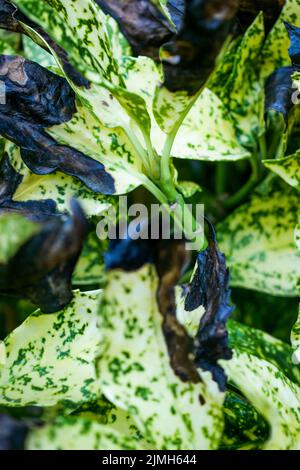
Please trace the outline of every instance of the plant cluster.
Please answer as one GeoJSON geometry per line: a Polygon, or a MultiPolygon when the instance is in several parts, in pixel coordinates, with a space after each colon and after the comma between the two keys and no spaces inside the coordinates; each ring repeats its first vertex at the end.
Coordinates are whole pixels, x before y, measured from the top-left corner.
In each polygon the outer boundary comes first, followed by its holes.
{"type": "MultiPolygon", "coordinates": [[[[0,449],[20,449],[300,449],[300,320],[297,316],[300,270],[299,251],[300,119],[300,0],[15,0],[0,0],[0,339],[0,449]],[[127,194],[131,202],[163,204],[177,225],[175,206],[205,204],[205,238],[196,240],[198,252],[188,253],[185,242],[191,236],[183,226],[185,240],[134,240],[128,236],[114,241],[98,240],[95,225],[118,203],[118,196],[127,194]]],[[[151,220],[143,221],[150,228],[151,220]]]]}

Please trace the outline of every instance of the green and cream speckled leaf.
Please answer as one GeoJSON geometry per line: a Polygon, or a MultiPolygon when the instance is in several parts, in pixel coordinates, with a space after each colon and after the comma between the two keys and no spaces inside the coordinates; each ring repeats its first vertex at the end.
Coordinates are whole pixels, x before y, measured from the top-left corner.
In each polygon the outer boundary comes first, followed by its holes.
{"type": "Polygon", "coordinates": [[[158,86],[155,92],[153,104],[153,114],[159,126],[164,133],[171,134],[174,128],[178,127],[177,123],[182,121],[196,100],[199,95],[191,97],[186,91],[181,91],[174,93],[162,86],[158,86]]]}
{"type": "Polygon", "coordinates": [[[113,198],[95,193],[87,188],[83,183],[78,180],[60,172],[56,172],[49,175],[37,175],[31,172],[21,159],[19,147],[12,143],[7,141],[5,147],[11,162],[16,171],[23,176],[22,180],[13,196],[13,201],[24,201],[33,200],[52,199],[56,202],[58,210],[62,212],[69,211],[69,205],[71,198],[76,198],[80,203],[85,213],[88,217],[95,216],[99,216],[109,208],[113,203],[113,198]]]}
{"type": "Polygon", "coordinates": [[[221,100],[210,90],[205,89],[200,96],[188,114],[180,128],[175,139],[172,151],[172,156],[179,158],[186,158],[198,160],[217,161],[234,161],[245,158],[250,156],[246,149],[239,144],[234,124],[221,100]]]}
{"type": "Polygon", "coordinates": [[[284,24],[284,20],[296,26],[300,27],[300,0],[286,0],[285,5],[279,18],[267,38],[262,51],[261,60],[261,73],[264,79],[268,76],[277,68],[291,65],[291,61],[288,52],[290,44],[289,36],[284,24]]]}
{"type": "Polygon", "coordinates": [[[103,255],[106,250],[107,252],[108,244],[108,240],[101,240],[96,236],[96,229],[90,233],[84,243],[82,252],[75,269],[72,280],[74,285],[96,285],[98,286],[103,284],[105,277],[105,271],[103,255]]]}
{"type": "Polygon", "coordinates": [[[115,194],[123,194],[131,191],[141,184],[143,180],[143,176],[140,162],[137,156],[136,150],[124,131],[120,128],[111,129],[100,125],[94,117],[82,106],[77,104],[77,112],[70,121],[61,125],[52,127],[49,132],[56,140],[63,144],[72,146],[87,155],[104,164],[106,170],[113,177],[115,184],[115,194]]]}
{"type": "Polygon", "coordinates": [[[209,373],[202,373],[204,382],[195,385],[181,382],[175,375],[169,363],[169,359],[162,331],[162,317],[158,310],[156,299],[157,277],[153,266],[147,265],[138,271],[132,273],[115,270],[108,272],[108,281],[100,311],[100,323],[104,341],[98,366],[100,386],[103,393],[110,402],[127,411],[131,415],[144,437],[151,442],[154,449],[212,449],[217,448],[221,435],[223,426],[221,410],[223,395],[211,379],[209,373]],[[203,398],[201,406],[199,399],[200,394],[203,398]]]}
{"type": "MultiPolygon", "coordinates": [[[[59,57],[51,46],[32,28],[23,24],[23,27],[34,41],[44,44],[52,54],[60,68],[62,74],[67,79],[77,96],[99,124],[112,128],[120,127],[124,129],[127,135],[133,142],[137,143],[138,151],[142,145],[132,130],[131,120],[138,128],[143,138],[149,139],[151,127],[151,119],[144,98],[138,94],[133,93],[126,87],[126,83],[122,74],[121,67],[115,70],[118,77],[114,79],[100,73],[96,69],[92,82],[88,88],[79,87],[75,85],[65,72],[63,65],[59,57]]],[[[104,14],[105,24],[108,20],[104,14]]],[[[105,48],[103,55],[107,52],[105,48]]],[[[110,54],[113,56],[113,49],[110,54]]],[[[118,63],[114,58],[114,63],[118,63]]],[[[110,36],[107,36],[108,41],[110,36]]]]}
{"type": "Polygon", "coordinates": [[[268,159],[263,161],[264,165],[269,169],[278,175],[289,184],[294,187],[300,190],[300,153],[298,152],[294,154],[283,158],[277,159],[268,159]]]}
{"type": "Polygon", "coordinates": [[[83,2],[80,0],[46,0],[43,2],[36,0],[17,0],[13,2],[26,14],[37,23],[48,33],[51,38],[68,52],[71,62],[84,74],[89,78],[89,70],[93,76],[96,74],[119,85],[118,63],[113,56],[110,38],[106,26],[107,19],[105,15],[93,0],[86,0],[83,2]]]}
{"type": "Polygon", "coordinates": [[[228,322],[228,328],[230,344],[231,347],[241,353],[243,352],[255,356],[260,359],[267,361],[275,366],[292,381],[300,386],[300,368],[294,364],[292,360],[292,347],[288,344],[260,330],[252,328],[230,319],[228,322]]]}
{"type": "Polygon", "coordinates": [[[270,426],[270,435],[267,441],[261,446],[265,450],[300,450],[300,388],[286,377],[281,370],[274,365],[267,361],[248,353],[235,351],[232,359],[228,361],[221,361],[224,368],[229,378],[264,418],[266,419],[270,426]]]}
{"type": "Polygon", "coordinates": [[[225,429],[221,445],[221,449],[232,450],[258,449],[266,439],[268,432],[268,425],[264,419],[248,401],[238,393],[228,390],[225,397],[224,407],[225,429]]]}
{"type": "MultiPolygon", "coordinates": [[[[291,334],[291,343],[294,350],[293,359],[296,364],[300,364],[300,303],[299,305],[299,311],[297,320],[294,326],[293,327],[291,334]]],[[[299,254],[300,252],[300,213],[299,215],[299,221],[296,226],[295,231],[295,241],[299,254]]],[[[300,294],[300,278],[299,276],[298,290],[299,296],[300,294]]]]}
{"type": "Polygon", "coordinates": [[[21,246],[25,243],[39,231],[39,226],[35,223],[26,219],[22,216],[18,214],[8,213],[0,216],[0,264],[4,264],[8,262],[17,252],[21,246]]]}
{"type": "Polygon", "coordinates": [[[298,279],[300,275],[300,258],[294,243],[294,228],[297,223],[299,203],[299,196],[296,190],[287,185],[276,177],[271,184],[267,193],[257,191],[251,197],[248,203],[244,204],[237,209],[218,226],[218,235],[220,247],[226,255],[227,263],[230,268],[232,285],[260,291],[275,295],[296,296],[297,292],[296,288],[298,279]]]}
{"type": "MultiPolygon", "coordinates": [[[[263,85],[259,82],[258,64],[262,47],[265,37],[263,17],[261,12],[242,38],[239,44],[235,43],[224,58],[228,65],[227,75],[225,83],[216,83],[215,88],[212,82],[212,90],[215,91],[226,106],[231,116],[235,121],[241,144],[255,148],[257,137],[263,133],[264,129],[264,102],[263,85]],[[232,63],[230,63],[230,55],[232,49],[233,51],[232,63]]],[[[218,77],[217,73],[214,80],[218,77]]]]}
{"type": "Polygon", "coordinates": [[[129,415],[122,411],[113,409],[108,424],[104,423],[102,419],[108,417],[90,414],[86,416],[60,416],[53,422],[42,427],[37,428],[30,432],[26,445],[26,450],[140,450],[149,448],[137,431],[129,415]]]}
{"type": "Polygon", "coordinates": [[[5,339],[6,355],[6,362],[0,369],[0,404],[7,406],[25,406],[29,405],[52,406],[60,402],[69,401],[78,404],[92,401],[98,399],[100,395],[94,362],[100,348],[102,337],[98,323],[97,310],[100,297],[100,291],[85,293],[75,291],[73,301],[63,310],[55,314],[42,314],[38,310],[31,315],[5,339]]]}

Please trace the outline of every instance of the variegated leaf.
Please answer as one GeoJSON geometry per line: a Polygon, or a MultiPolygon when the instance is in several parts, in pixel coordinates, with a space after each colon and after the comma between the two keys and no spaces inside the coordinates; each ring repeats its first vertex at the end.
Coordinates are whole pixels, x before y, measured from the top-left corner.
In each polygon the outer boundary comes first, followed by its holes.
{"type": "Polygon", "coordinates": [[[63,310],[55,314],[41,314],[38,310],[29,316],[25,321],[6,338],[4,342],[6,349],[6,360],[4,365],[0,367],[0,404],[7,406],[24,406],[28,405],[51,406],[63,401],[69,401],[77,404],[96,400],[100,395],[98,382],[96,376],[94,362],[99,350],[102,337],[98,324],[97,311],[99,300],[99,291],[87,293],[82,293],[75,291],[73,301],[63,310]]]}
{"type": "MultiPolygon", "coordinates": [[[[32,39],[38,43],[42,43],[52,54],[61,70],[61,72],[69,82],[77,96],[99,124],[112,128],[120,127],[124,129],[128,137],[136,146],[137,151],[144,152],[143,146],[133,131],[132,133],[131,119],[135,123],[141,135],[144,139],[150,139],[151,119],[144,98],[128,90],[121,70],[115,70],[117,77],[116,79],[110,78],[105,75],[99,74],[96,68],[92,82],[88,88],[79,87],[75,85],[65,72],[62,61],[51,46],[32,28],[23,24],[24,29],[32,39]]],[[[103,20],[108,21],[104,15],[103,20]]],[[[105,48],[103,53],[107,52],[105,48]]]]}
{"type": "Polygon", "coordinates": [[[229,116],[225,106],[222,102],[212,91],[205,89],[196,102],[188,114],[178,132],[173,145],[172,152],[172,157],[212,161],[233,161],[250,157],[248,151],[239,144],[233,120],[229,116]]]}
{"type": "Polygon", "coordinates": [[[217,81],[220,77],[221,70],[217,71],[213,81],[209,86],[215,91],[226,106],[236,125],[241,143],[252,148],[256,146],[257,137],[262,134],[264,127],[264,103],[263,86],[259,79],[258,68],[260,53],[265,38],[264,29],[263,16],[262,12],[248,29],[238,45],[235,43],[229,50],[228,54],[224,56],[225,65],[221,63],[220,68],[226,70],[225,81],[221,86],[217,81]]]}
{"type": "Polygon", "coordinates": [[[289,184],[295,188],[300,189],[300,154],[298,152],[294,154],[283,158],[277,159],[272,159],[264,160],[263,162],[266,167],[278,175],[283,179],[289,184]]]}
{"type": "Polygon", "coordinates": [[[285,21],[299,27],[300,25],[300,0],[286,0],[285,5],[280,16],[275,25],[269,34],[262,50],[261,59],[261,73],[263,78],[265,78],[273,72],[277,68],[290,65],[291,61],[288,52],[290,44],[289,36],[284,24],[285,21]]]}
{"type": "MultiPolygon", "coordinates": [[[[300,303],[299,306],[299,311],[297,320],[294,326],[293,327],[291,334],[291,340],[292,346],[294,350],[293,359],[296,364],[300,364],[300,303]]],[[[300,252],[300,213],[299,215],[299,220],[295,229],[295,240],[298,250],[299,254],[300,252]]],[[[300,293],[300,277],[299,279],[298,289],[299,295],[300,293]]]]}
{"type": "Polygon", "coordinates": [[[86,416],[59,416],[54,422],[35,429],[29,435],[26,445],[26,450],[139,450],[149,448],[140,435],[129,416],[120,410],[113,409],[108,423],[103,422],[106,416],[102,416],[90,414],[86,416]]]}
{"type": "Polygon", "coordinates": [[[231,380],[240,390],[258,411],[268,422],[270,426],[270,435],[267,441],[261,446],[265,450],[300,450],[300,387],[288,379],[279,368],[267,361],[245,352],[235,351],[233,359],[229,361],[222,361],[222,365],[231,380]]]}
{"type": "Polygon", "coordinates": [[[5,149],[15,170],[24,177],[13,196],[13,201],[22,201],[51,199],[55,201],[58,209],[63,212],[69,211],[69,201],[74,197],[80,202],[87,216],[99,216],[109,208],[113,202],[112,198],[95,193],[90,190],[82,183],[78,180],[62,173],[58,172],[48,175],[37,175],[31,172],[23,162],[20,156],[20,150],[14,143],[6,142],[5,149]]]}
{"type": "Polygon", "coordinates": [[[108,241],[100,241],[96,234],[96,229],[94,229],[88,236],[84,244],[82,252],[77,264],[72,280],[74,285],[96,285],[98,286],[104,283],[105,276],[105,272],[103,254],[107,249],[108,241]]]}
{"type": "Polygon", "coordinates": [[[67,0],[47,0],[42,3],[36,0],[17,0],[13,2],[27,15],[44,29],[54,41],[64,48],[69,54],[70,59],[79,70],[86,75],[89,70],[93,75],[97,72],[101,77],[111,80],[115,83],[119,82],[117,62],[113,56],[109,35],[106,26],[106,16],[93,0],[87,0],[84,2],[77,0],[71,2],[67,0]]]}
{"type": "Polygon", "coordinates": [[[297,191],[276,178],[270,184],[266,193],[262,190],[253,194],[248,202],[237,209],[223,222],[218,226],[218,235],[221,248],[225,253],[231,273],[231,285],[248,288],[275,295],[293,296],[297,295],[296,287],[298,278],[300,274],[300,259],[294,243],[294,229],[297,222],[297,215],[299,203],[299,197],[297,191]]]}
{"type": "Polygon", "coordinates": [[[158,310],[156,299],[157,277],[152,266],[146,265],[138,271],[129,273],[114,269],[108,273],[108,281],[100,311],[101,325],[104,341],[98,366],[100,386],[107,399],[115,405],[128,411],[144,436],[152,443],[154,449],[212,449],[217,447],[222,431],[221,407],[223,396],[212,381],[209,373],[201,373],[204,383],[193,384],[180,382],[171,368],[162,330],[162,318],[158,310]]]}
{"type": "Polygon", "coordinates": [[[275,366],[282,371],[282,373],[292,381],[300,386],[300,371],[299,367],[294,365],[292,361],[292,349],[290,345],[260,330],[249,327],[233,320],[229,320],[228,325],[230,344],[231,347],[240,353],[244,352],[257,357],[259,359],[267,361],[275,366]]]}

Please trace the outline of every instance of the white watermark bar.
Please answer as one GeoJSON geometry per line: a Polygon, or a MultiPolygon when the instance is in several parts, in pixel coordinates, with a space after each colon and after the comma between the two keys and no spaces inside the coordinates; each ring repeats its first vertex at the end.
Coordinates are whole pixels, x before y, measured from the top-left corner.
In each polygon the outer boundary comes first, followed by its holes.
{"type": "Polygon", "coordinates": [[[120,196],[117,207],[111,206],[102,218],[97,225],[96,233],[99,239],[104,240],[108,239],[112,240],[129,238],[133,240],[168,240],[172,239],[179,240],[186,240],[186,250],[195,250],[204,244],[204,204],[198,204],[194,205],[190,204],[174,204],[172,207],[164,204],[151,204],[149,207],[143,204],[136,204],[128,205],[128,200],[127,196],[120,196]]]}

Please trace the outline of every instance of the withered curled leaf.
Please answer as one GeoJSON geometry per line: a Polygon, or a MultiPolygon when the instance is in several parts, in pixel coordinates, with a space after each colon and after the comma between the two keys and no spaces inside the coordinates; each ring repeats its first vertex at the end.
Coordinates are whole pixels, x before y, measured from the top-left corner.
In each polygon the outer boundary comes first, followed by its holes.
{"type": "Polygon", "coordinates": [[[240,3],[238,15],[238,20],[244,30],[253,22],[255,18],[261,10],[264,14],[264,18],[267,31],[269,31],[277,20],[286,1],[287,0],[240,0],[240,3]]]}
{"type": "Polygon", "coordinates": [[[293,25],[285,21],[285,25],[290,37],[290,42],[289,55],[291,59],[292,63],[292,65],[295,71],[300,71],[300,29],[293,25]]]}
{"type": "Polygon", "coordinates": [[[163,317],[163,323],[162,327],[170,358],[171,365],[176,375],[184,382],[198,383],[201,380],[196,366],[194,352],[194,344],[193,340],[187,333],[184,327],[178,320],[176,314],[175,287],[179,282],[183,266],[186,260],[186,253],[184,241],[175,240],[171,242],[169,240],[160,242],[155,259],[155,264],[159,279],[159,283],[157,293],[157,299],[159,310],[163,317]]]}
{"type": "Polygon", "coordinates": [[[110,194],[115,193],[114,180],[105,170],[104,165],[69,146],[61,145],[48,135],[45,128],[68,121],[76,111],[74,93],[65,79],[58,76],[35,63],[21,57],[9,56],[0,56],[0,79],[5,83],[5,103],[0,104],[0,134],[20,146],[22,158],[31,171],[41,175],[50,173],[59,170],[80,180],[89,188],[97,193],[110,194]]]}
{"type": "MultiPolygon", "coordinates": [[[[88,87],[90,82],[70,63],[68,53],[51,39],[49,35],[38,25],[32,21],[25,15],[14,5],[8,0],[0,0],[0,28],[2,29],[27,35],[27,32],[22,24],[23,23],[36,31],[56,53],[61,60],[64,69],[69,78],[78,86],[88,87]]],[[[40,46],[48,51],[45,47],[44,43],[41,42],[40,46]]]]}
{"type": "Polygon", "coordinates": [[[96,0],[102,9],[116,19],[123,33],[131,44],[134,54],[149,56],[156,60],[162,58],[164,67],[166,87],[171,91],[186,90],[194,94],[205,82],[214,68],[216,59],[233,23],[233,20],[238,8],[238,0],[169,0],[167,4],[175,28],[155,5],[149,0],[127,0],[122,2],[116,1],[96,0]]]}
{"type": "Polygon", "coordinates": [[[215,234],[213,227],[209,224],[210,227],[208,239],[208,247],[198,255],[196,272],[188,289],[188,293],[185,300],[185,309],[188,311],[193,311],[201,305],[205,308],[205,312],[201,319],[198,331],[196,337],[196,363],[202,369],[210,371],[215,381],[218,383],[220,390],[225,390],[226,384],[226,377],[222,368],[218,363],[219,359],[231,359],[231,352],[228,341],[228,333],[226,327],[226,323],[228,318],[234,309],[229,303],[231,291],[229,285],[230,278],[229,271],[226,267],[226,263],[225,256],[219,250],[215,234]]]}
{"type": "Polygon", "coordinates": [[[1,162],[0,173],[0,216],[9,213],[19,214],[38,223],[40,227],[39,231],[35,234],[25,243],[20,248],[6,264],[0,264],[0,294],[13,295],[27,298],[35,304],[39,306],[44,313],[50,313],[58,311],[68,304],[72,298],[72,287],[71,280],[73,271],[82,249],[83,242],[87,233],[88,225],[80,206],[75,200],[71,201],[72,216],[58,213],[55,202],[50,200],[19,202],[13,201],[13,193],[22,179],[11,166],[7,156],[4,156],[1,162]]]}
{"type": "Polygon", "coordinates": [[[291,76],[293,72],[293,67],[283,67],[278,69],[269,76],[266,82],[265,87],[265,112],[267,113],[272,110],[282,114],[287,123],[289,113],[293,106],[292,97],[293,90],[292,85],[292,81],[291,76]]]}
{"type": "Polygon", "coordinates": [[[162,328],[166,343],[170,359],[170,363],[176,375],[184,382],[189,382],[196,383],[201,380],[194,360],[194,342],[185,329],[178,320],[176,314],[175,291],[175,286],[179,281],[182,269],[186,259],[186,254],[184,241],[180,240],[135,240],[128,237],[121,240],[113,240],[110,245],[110,249],[105,256],[106,265],[107,269],[122,269],[126,271],[134,271],[140,268],[147,263],[151,263],[155,265],[158,278],[157,299],[158,307],[163,319],[162,328]]]}

